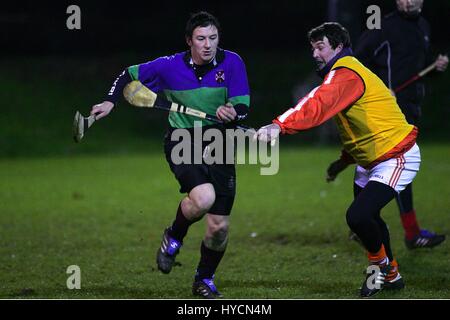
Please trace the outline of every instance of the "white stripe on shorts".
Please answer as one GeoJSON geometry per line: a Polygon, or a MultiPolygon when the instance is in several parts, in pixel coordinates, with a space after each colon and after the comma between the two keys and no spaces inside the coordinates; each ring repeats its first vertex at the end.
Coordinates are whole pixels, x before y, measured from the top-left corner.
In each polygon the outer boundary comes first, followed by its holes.
{"type": "Polygon", "coordinates": [[[403,155],[401,156],[402,157],[396,158],[397,162],[397,166],[394,171],[389,182],[389,185],[393,188],[395,189],[395,187],[397,184],[401,175],[401,174],[405,167],[405,163],[406,161],[403,155]]]}

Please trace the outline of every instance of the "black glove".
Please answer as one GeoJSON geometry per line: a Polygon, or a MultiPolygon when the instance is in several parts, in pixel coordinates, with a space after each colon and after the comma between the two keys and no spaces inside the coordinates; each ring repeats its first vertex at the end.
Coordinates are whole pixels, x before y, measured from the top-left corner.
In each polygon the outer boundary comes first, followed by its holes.
{"type": "Polygon", "coordinates": [[[345,169],[346,169],[349,164],[347,163],[343,160],[342,159],[338,159],[330,164],[327,170],[327,174],[326,181],[329,182],[334,181],[338,174],[345,169]]]}

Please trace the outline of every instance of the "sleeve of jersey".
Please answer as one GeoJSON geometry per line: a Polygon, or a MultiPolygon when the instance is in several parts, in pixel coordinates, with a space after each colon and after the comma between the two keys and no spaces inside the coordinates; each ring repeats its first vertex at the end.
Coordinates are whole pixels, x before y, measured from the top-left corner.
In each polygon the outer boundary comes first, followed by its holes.
{"type": "MultiPolygon", "coordinates": [[[[435,60],[436,58],[433,53],[435,48],[429,45],[427,45],[425,51],[425,65],[428,66],[432,64],[435,60]]],[[[428,36],[428,44],[432,43],[431,29],[429,24],[428,21],[424,20],[423,19],[425,26],[425,34],[429,35],[428,36]]]]}
{"type": "Polygon", "coordinates": [[[342,151],[341,149],[341,154],[340,158],[344,163],[348,164],[352,164],[356,163],[356,162],[352,156],[347,152],[343,149],[342,151]]]}
{"type": "Polygon", "coordinates": [[[233,60],[230,74],[228,76],[230,77],[228,87],[228,101],[232,104],[235,109],[237,113],[237,121],[242,120],[246,118],[248,114],[250,103],[250,97],[248,80],[245,65],[241,58],[237,55],[233,60]]]}
{"type": "Polygon", "coordinates": [[[293,134],[299,131],[318,126],[338,113],[342,111],[357,101],[364,94],[364,84],[360,77],[353,71],[346,68],[333,70],[327,75],[323,83],[314,89],[306,96],[301,99],[296,106],[288,110],[273,121],[279,125],[283,134],[293,134]]]}
{"type": "Polygon", "coordinates": [[[379,48],[382,42],[382,31],[379,29],[375,29],[371,30],[368,30],[363,33],[358,40],[356,45],[354,49],[354,54],[357,59],[366,66],[370,66],[375,55],[376,50],[379,48]]]}
{"type": "Polygon", "coordinates": [[[133,80],[138,80],[151,90],[157,93],[161,91],[160,84],[160,76],[165,72],[171,72],[167,68],[169,60],[173,58],[165,56],[156,59],[142,64],[132,66],[128,68],[128,72],[133,80]]]}
{"type": "Polygon", "coordinates": [[[148,87],[155,92],[158,92],[158,71],[160,67],[163,63],[164,58],[158,58],[158,59],[145,63],[131,66],[126,69],[117,77],[107,95],[105,100],[111,102],[115,104],[119,101],[123,91],[124,87],[130,82],[134,80],[138,80],[145,84],[148,87]]]}
{"type": "Polygon", "coordinates": [[[124,88],[128,83],[132,81],[131,77],[127,71],[128,70],[124,70],[117,78],[114,82],[105,99],[107,101],[109,101],[115,104],[119,101],[124,88]]]}

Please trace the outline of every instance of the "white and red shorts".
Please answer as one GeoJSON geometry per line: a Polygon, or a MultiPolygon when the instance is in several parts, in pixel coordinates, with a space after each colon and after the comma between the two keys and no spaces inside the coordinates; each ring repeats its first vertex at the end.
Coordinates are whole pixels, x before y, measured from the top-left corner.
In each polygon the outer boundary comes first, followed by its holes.
{"type": "Polygon", "coordinates": [[[356,168],[354,182],[363,189],[369,181],[376,181],[388,185],[394,189],[399,193],[405,189],[413,180],[419,170],[421,159],[420,151],[418,146],[415,143],[414,146],[400,157],[390,159],[381,163],[370,169],[365,169],[358,165],[356,168]]]}

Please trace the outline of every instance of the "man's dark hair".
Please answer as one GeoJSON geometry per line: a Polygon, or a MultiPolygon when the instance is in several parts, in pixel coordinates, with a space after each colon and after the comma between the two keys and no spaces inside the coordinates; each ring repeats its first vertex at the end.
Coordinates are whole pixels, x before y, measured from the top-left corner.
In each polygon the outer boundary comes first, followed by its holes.
{"type": "Polygon", "coordinates": [[[326,36],[332,48],[335,49],[338,45],[342,43],[344,47],[351,47],[351,42],[349,34],[347,30],[343,26],[338,23],[334,22],[326,22],[321,25],[315,28],[311,29],[308,33],[308,38],[310,42],[316,42],[322,40],[326,36]]]}
{"type": "Polygon", "coordinates": [[[186,25],[185,34],[186,38],[192,38],[193,32],[195,28],[200,27],[206,27],[212,25],[216,27],[219,33],[220,33],[220,25],[216,17],[209,13],[204,11],[200,11],[191,15],[190,19],[188,20],[186,25]]]}

